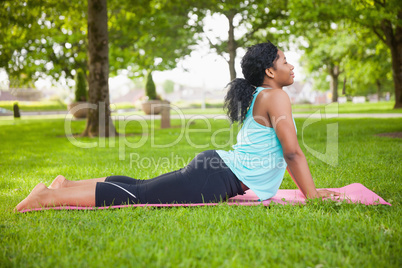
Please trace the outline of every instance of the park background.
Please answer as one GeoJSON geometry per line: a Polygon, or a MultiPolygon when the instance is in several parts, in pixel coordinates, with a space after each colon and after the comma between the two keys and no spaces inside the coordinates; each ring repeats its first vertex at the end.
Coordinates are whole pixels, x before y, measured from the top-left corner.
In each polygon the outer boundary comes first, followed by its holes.
{"type": "MultiPolygon", "coordinates": [[[[156,0],[108,1],[103,0],[55,1],[2,1],[0,15],[0,115],[0,133],[1,249],[0,264],[7,267],[133,266],[144,267],[252,267],[401,267],[400,199],[401,187],[401,97],[402,13],[399,1],[334,0],[240,1],[201,0],[197,1],[156,0]],[[214,149],[209,136],[225,128],[239,129],[226,120],[214,120],[214,116],[221,115],[226,84],[236,77],[242,77],[239,62],[247,47],[268,40],[280,46],[291,64],[296,63],[296,83],[286,89],[293,103],[299,142],[325,155],[329,124],[338,124],[338,165],[331,165],[316,158],[303,147],[317,187],[340,187],[359,181],[391,203],[392,207],[313,201],[304,206],[232,207],[222,204],[216,207],[159,209],[141,208],[107,211],[50,211],[15,215],[11,210],[39,181],[48,184],[60,173],[74,180],[117,174],[146,179],[183,167],[173,162],[161,168],[153,164],[135,169],[130,161],[130,152],[154,161],[174,155],[190,159],[202,149],[194,144],[206,145],[202,150],[214,149]],[[172,109],[171,128],[160,128],[160,117],[145,117],[140,103],[157,98],[168,100],[184,113],[192,143],[185,139],[168,148],[155,148],[149,139],[140,149],[125,148],[125,160],[119,160],[122,143],[134,143],[143,137],[152,135],[157,144],[168,143],[184,130],[172,109]],[[89,149],[76,147],[66,136],[67,105],[77,100],[99,105],[83,119],[72,119],[71,128],[77,140],[86,143],[95,141],[104,145],[89,149]],[[337,108],[301,133],[300,129],[313,113],[328,114],[328,106],[337,108]],[[134,120],[125,125],[116,117],[135,115],[149,123],[146,128],[134,120]],[[190,117],[196,115],[207,115],[201,121],[190,117]],[[21,118],[12,117],[19,109],[21,118]],[[98,124],[106,121],[106,130],[98,124]]],[[[221,133],[214,138],[229,150],[236,140],[221,133]]],[[[296,188],[287,173],[280,188],[296,188]]]]}

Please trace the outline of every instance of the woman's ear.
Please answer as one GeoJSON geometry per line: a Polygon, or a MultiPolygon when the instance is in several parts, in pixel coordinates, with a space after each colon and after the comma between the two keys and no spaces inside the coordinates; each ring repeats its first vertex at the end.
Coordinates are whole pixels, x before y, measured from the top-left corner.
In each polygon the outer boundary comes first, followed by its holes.
{"type": "Polygon", "coordinates": [[[269,68],[265,70],[265,72],[268,77],[273,79],[274,77],[274,73],[272,69],[273,68],[269,68]]]}

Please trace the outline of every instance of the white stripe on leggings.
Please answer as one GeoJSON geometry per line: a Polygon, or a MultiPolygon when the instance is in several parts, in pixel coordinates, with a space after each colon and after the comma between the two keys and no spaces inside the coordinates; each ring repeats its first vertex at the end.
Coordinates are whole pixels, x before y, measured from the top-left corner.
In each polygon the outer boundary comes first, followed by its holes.
{"type": "Polygon", "coordinates": [[[105,182],[103,183],[108,183],[117,187],[123,190],[132,196],[132,197],[137,198],[136,196],[128,191],[122,187],[113,183],[109,182],[105,182]]]}

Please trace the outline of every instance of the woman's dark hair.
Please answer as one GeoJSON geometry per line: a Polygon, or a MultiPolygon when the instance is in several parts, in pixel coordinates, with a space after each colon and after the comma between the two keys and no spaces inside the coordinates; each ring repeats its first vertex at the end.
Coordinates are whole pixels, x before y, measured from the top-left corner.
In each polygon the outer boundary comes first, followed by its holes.
{"type": "Polygon", "coordinates": [[[253,98],[253,94],[258,86],[263,84],[265,74],[265,70],[271,67],[274,67],[274,63],[278,56],[278,48],[270,42],[259,44],[249,47],[241,62],[242,72],[245,78],[236,78],[227,85],[229,89],[225,97],[224,104],[224,109],[227,109],[227,114],[232,122],[238,121],[241,124],[244,120],[248,109],[251,104],[253,98]]]}

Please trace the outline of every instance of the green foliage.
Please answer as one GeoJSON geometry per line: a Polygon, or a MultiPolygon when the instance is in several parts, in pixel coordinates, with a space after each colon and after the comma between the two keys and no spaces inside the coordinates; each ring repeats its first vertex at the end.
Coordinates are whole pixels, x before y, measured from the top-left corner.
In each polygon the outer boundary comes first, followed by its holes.
{"type": "MultiPolygon", "coordinates": [[[[245,34],[236,38],[236,47],[246,47],[257,43],[266,41],[268,39],[272,41],[276,41],[278,37],[275,33],[278,30],[282,30],[282,24],[283,19],[287,18],[286,9],[287,11],[287,5],[286,1],[276,1],[256,0],[248,1],[242,0],[228,1],[224,2],[214,0],[211,4],[207,6],[207,10],[212,14],[222,14],[227,18],[236,17],[233,26],[236,28],[246,28],[246,33],[245,34]]],[[[218,54],[225,54],[229,53],[227,46],[228,40],[226,39],[222,40],[218,38],[216,43],[211,44],[218,54]]]]}
{"type": "MultiPolygon", "coordinates": [[[[6,0],[0,2],[0,61],[0,66],[5,68],[11,82],[11,87],[21,87],[36,80],[40,77],[52,77],[55,83],[61,78],[73,78],[73,70],[81,69],[87,72],[87,53],[88,49],[87,34],[87,0],[70,1],[64,0],[58,1],[54,0],[44,1],[39,0],[25,1],[16,1],[6,0]]],[[[200,30],[197,20],[191,26],[188,22],[192,7],[187,2],[175,1],[153,1],[135,0],[126,2],[114,1],[109,1],[108,5],[109,21],[109,57],[111,74],[117,74],[120,69],[128,69],[131,76],[142,76],[144,69],[164,70],[174,68],[178,59],[190,53],[190,46],[197,43],[194,33],[200,30]]]]}
{"type": "MultiPolygon", "coordinates": [[[[364,95],[368,93],[391,91],[392,83],[391,72],[399,72],[394,66],[401,65],[396,61],[392,66],[390,50],[396,51],[400,45],[401,39],[399,38],[402,27],[401,19],[402,7],[399,0],[380,1],[362,0],[345,1],[347,0],[336,1],[326,0],[320,1],[298,0],[291,0],[289,3],[290,17],[295,25],[291,28],[293,35],[307,37],[308,47],[311,42],[323,44],[329,44],[328,40],[319,38],[321,34],[335,37],[336,32],[345,32],[344,38],[336,39],[331,43],[339,43],[334,48],[346,49],[342,58],[330,58],[339,63],[343,73],[339,78],[348,80],[346,91],[348,95],[364,95]],[[311,34],[319,32],[319,34],[311,34]]],[[[324,65],[327,56],[334,54],[328,51],[327,55],[318,56],[308,60],[318,62],[322,59],[324,65]]],[[[307,68],[319,73],[321,68],[317,64],[313,64],[307,68]]],[[[400,86],[394,88],[395,93],[402,91],[400,86]]],[[[397,80],[393,85],[402,84],[397,80]]],[[[393,79],[401,79],[394,74],[393,79]]],[[[300,48],[305,50],[306,44],[300,48]]],[[[321,78],[321,84],[323,75],[316,76],[321,78]]]]}
{"type": "MultiPolygon", "coordinates": [[[[34,265],[40,267],[126,266],[161,267],[327,267],[400,267],[401,207],[400,158],[400,140],[374,136],[378,133],[400,131],[401,119],[338,119],[339,127],[339,165],[335,167],[328,166],[306,152],[306,157],[318,187],[340,187],[358,181],[390,202],[392,206],[367,206],[355,204],[320,202],[311,202],[303,206],[230,206],[223,204],[213,207],[175,208],[129,208],[110,210],[80,211],[46,211],[15,215],[11,209],[27,195],[39,181],[49,185],[56,175],[62,174],[71,180],[78,180],[118,174],[127,175],[140,179],[146,179],[181,168],[191,160],[200,150],[191,145],[183,138],[177,145],[167,148],[152,149],[151,139],[142,147],[135,149],[141,159],[149,158],[155,162],[145,162],[149,167],[137,168],[137,163],[129,160],[133,150],[127,148],[126,160],[119,160],[118,156],[123,137],[129,142],[135,142],[143,138],[141,124],[134,122],[127,125],[116,123],[120,133],[136,134],[116,138],[116,144],[110,139],[95,139],[107,146],[88,149],[79,148],[70,143],[64,134],[64,118],[57,120],[0,120],[0,132],[1,146],[0,193],[1,249],[0,262],[6,267],[22,267],[34,265]],[[154,163],[173,156],[183,157],[184,163],[171,163],[162,169],[154,163]]],[[[333,119],[311,125],[304,130],[304,142],[325,153],[326,123],[334,123],[333,119]]],[[[189,137],[197,144],[210,144],[212,135],[206,135],[205,120],[195,120],[189,137]],[[198,133],[194,129],[204,129],[198,133]]],[[[180,136],[182,128],[161,129],[155,127],[155,144],[166,144],[180,136]]],[[[231,128],[228,121],[211,119],[211,132],[231,128]]],[[[215,136],[217,142],[223,144],[229,142],[227,150],[233,142],[226,131],[215,136]]],[[[72,121],[73,132],[80,133],[85,127],[85,121],[72,121]]],[[[281,189],[296,189],[293,182],[286,174],[281,189]]],[[[296,123],[300,131],[304,120],[296,118],[296,123]]],[[[86,143],[94,141],[87,138],[76,138],[81,142],[86,143]]],[[[180,125],[180,120],[173,120],[172,125],[180,125]]],[[[303,144],[299,134],[299,143],[303,144]]]]}
{"type": "MultiPolygon", "coordinates": [[[[328,29],[325,31],[321,31],[319,27],[312,27],[304,31],[304,35],[300,46],[305,52],[301,59],[302,66],[304,67],[314,80],[314,88],[317,90],[327,91],[330,87],[330,79],[336,79],[339,81],[344,76],[338,76],[344,73],[345,65],[354,49],[359,46],[355,41],[355,34],[350,29],[349,25],[345,25],[342,23],[332,26],[336,29],[328,29]],[[308,45],[306,46],[302,44],[307,41],[308,45]]],[[[338,91],[339,91],[342,85],[338,86],[338,91]]]]}
{"type": "Polygon", "coordinates": [[[273,42],[277,43],[284,32],[283,27],[287,27],[283,23],[287,15],[287,1],[280,1],[254,0],[250,1],[240,0],[227,1],[213,0],[207,1],[200,1],[194,5],[198,6],[197,14],[211,14],[209,15],[219,14],[226,17],[229,30],[227,38],[211,37],[208,32],[203,32],[208,40],[210,46],[216,53],[224,58],[229,64],[229,69],[231,69],[231,78],[235,73],[235,59],[238,48],[245,48],[252,45],[269,40],[273,42]],[[245,33],[239,36],[239,32],[245,33]]]}
{"type": "Polygon", "coordinates": [[[175,83],[171,80],[166,80],[163,85],[163,86],[165,93],[169,93],[168,94],[173,92],[174,91],[174,87],[175,83]]]}
{"type": "Polygon", "coordinates": [[[64,0],[58,1],[49,0],[45,3],[39,0],[27,1],[10,1],[2,1],[0,11],[6,23],[0,23],[0,29],[7,33],[0,41],[0,46],[7,52],[1,55],[0,66],[5,68],[9,76],[11,87],[19,87],[41,77],[51,77],[56,81],[62,77],[67,78],[73,78],[73,70],[81,69],[86,70],[87,66],[86,28],[86,1],[82,0],[72,1],[74,2],[64,0]],[[10,55],[7,59],[5,55],[10,55]]]}
{"type": "Polygon", "coordinates": [[[75,101],[78,102],[86,102],[88,98],[88,94],[86,77],[84,71],[80,69],[79,69],[76,74],[75,81],[75,101]]]}
{"type": "Polygon", "coordinates": [[[346,88],[346,95],[364,95],[377,93],[381,96],[386,92],[394,93],[394,86],[392,76],[392,66],[390,52],[386,45],[382,42],[378,42],[377,37],[366,29],[361,29],[355,33],[356,42],[360,44],[351,52],[349,57],[344,66],[345,75],[348,81],[346,88]]]}
{"type": "Polygon", "coordinates": [[[113,74],[118,73],[119,69],[126,69],[129,71],[128,75],[132,77],[145,76],[144,71],[149,69],[162,71],[171,69],[176,67],[178,60],[191,53],[191,47],[197,43],[198,38],[195,34],[202,30],[200,23],[202,16],[194,17],[192,11],[193,7],[190,1],[149,1],[137,0],[133,2],[113,2],[108,6],[110,15],[109,20],[110,25],[109,40],[111,46],[110,55],[110,70],[113,74]]]}
{"type": "Polygon", "coordinates": [[[152,73],[150,70],[147,75],[146,83],[145,87],[146,89],[146,96],[147,96],[149,100],[153,100],[157,99],[156,91],[156,87],[152,77],[152,73]]]}
{"type": "Polygon", "coordinates": [[[373,30],[350,19],[351,14],[355,14],[357,18],[362,15],[357,10],[341,1],[329,5],[327,1],[315,2],[300,0],[292,0],[290,4],[290,18],[296,22],[291,29],[293,34],[301,36],[298,40],[299,48],[305,52],[300,62],[314,80],[315,90],[329,90],[329,74],[336,65],[339,70],[339,82],[338,91],[340,95],[342,87],[342,82],[346,79],[345,89],[348,96],[365,95],[372,93],[392,91],[392,70],[389,50],[384,43],[380,42],[373,30]]]}

